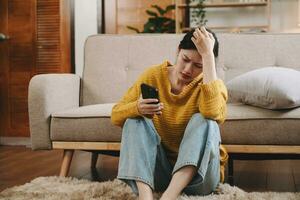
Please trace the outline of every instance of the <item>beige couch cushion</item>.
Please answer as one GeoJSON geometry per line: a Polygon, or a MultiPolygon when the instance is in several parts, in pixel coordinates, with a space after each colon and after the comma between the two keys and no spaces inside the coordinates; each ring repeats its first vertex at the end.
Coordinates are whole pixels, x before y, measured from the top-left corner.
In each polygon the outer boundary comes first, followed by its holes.
{"type": "MultiPolygon", "coordinates": [[[[273,111],[256,107],[244,105],[239,103],[233,104],[228,104],[228,112],[227,121],[221,126],[222,142],[224,144],[279,144],[283,145],[287,144],[292,145],[300,145],[300,108],[291,110],[273,111]]],[[[82,107],[52,114],[51,125],[51,139],[55,141],[94,141],[113,142],[120,141],[121,137],[121,128],[111,125],[110,118],[111,110],[114,104],[99,104],[95,105],[85,106],[82,107]]]]}
{"type": "Polygon", "coordinates": [[[244,105],[240,103],[233,104],[228,104],[228,114],[226,122],[221,125],[222,144],[253,144],[260,145],[258,144],[283,145],[300,145],[300,108],[289,110],[274,111],[256,107],[244,105]]]}
{"type": "Polygon", "coordinates": [[[256,119],[284,119],[282,118],[291,119],[296,119],[300,120],[300,108],[293,109],[277,110],[270,110],[248,105],[245,105],[241,103],[229,103],[227,104],[228,110],[227,118],[226,122],[229,121],[243,120],[256,119]]]}
{"type": "Polygon", "coordinates": [[[273,33],[239,34],[223,33],[225,34],[218,34],[220,44],[219,61],[218,65],[219,71],[219,76],[226,82],[227,82],[237,76],[253,70],[268,66],[282,66],[300,71],[300,56],[298,56],[300,49],[300,34],[273,33]]]}
{"type": "Polygon", "coordinates": [[[113,142],[120,141],[121,137],[121,128],[112,125],[110,121],[111,111],[114,104],[97,104],[95,105],[85,106],[60,112],[53,113],[51,119],[50,134],[51,140],[56,141],[82,141],[80,142],[88,141],[95,142],[99,141],[108,142],[113,142]]]}
{"type": "Polygon", "coordinates": [[[75,109],[70,109],[54,113],[50,116],[59,118],[61,117],[64,118],[78,118],[83,117],[81,118],[88,117],[110,117],[112,109],[115,104],[116,103],[107,103],[105,104],[98,104],[86,106],[82,106],[75,109]]]}

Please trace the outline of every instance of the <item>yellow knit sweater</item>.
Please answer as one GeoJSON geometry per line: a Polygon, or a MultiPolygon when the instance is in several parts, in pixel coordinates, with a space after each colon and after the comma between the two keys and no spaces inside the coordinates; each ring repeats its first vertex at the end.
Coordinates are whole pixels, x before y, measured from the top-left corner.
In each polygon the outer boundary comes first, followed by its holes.
{"type": "MultiPolygon", "coordinates": [[[[206,118],[215,120],[219,123],[224,123],[226,112],[227,90],[222,80],[218,79],[207,84],[203,84],[202,80],[203,74],[201,74],[197,77],[182,90],[180,94],[176,95],[171,92],[171,85],[168,76],[168,67],[170,67],[170,63],[166,61],[161,64],[153,66],[147,69],[129,89],[123,97],[120,102],[113,107],[111,119],[113,124],[122,127],[127,118],[132,118],[141,117],[137,107],[137,102],[141,95],[140,86],[142,82],[153,86],[157,88],[159,92],[159,97],[164,106],[164,108],[161,115],[154,115],[152,120],[157,131],[161,138],[162,145],[164,146],[169,160],[174,164],[177,158],[179,147],[181,141],[186,127],[190,119],[193,114],[199,112],[206,118]]],[[[224,174],[225,164],[228,158],[228,155],[224,147],[221,144],[220,149],[220,161],[221,167],[220,169],[221,181],[224,182],[224,174]]]]}

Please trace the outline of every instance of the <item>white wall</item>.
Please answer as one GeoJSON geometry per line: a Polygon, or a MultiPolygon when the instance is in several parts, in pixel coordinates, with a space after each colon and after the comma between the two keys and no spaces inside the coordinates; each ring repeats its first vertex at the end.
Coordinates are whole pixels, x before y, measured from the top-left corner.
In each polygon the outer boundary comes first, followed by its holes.
{"type": "Polygon", "coordinates": [[[81,76],[82,76],[83,67],[84,63],[84,56],[83,52],[84,45],[86,38],[90,35],[97,34],[97,0],[74,0],[75,2],[75,14],[74,18],[75,22],[74,21],[75,31],[75,73],[81,76]]]}

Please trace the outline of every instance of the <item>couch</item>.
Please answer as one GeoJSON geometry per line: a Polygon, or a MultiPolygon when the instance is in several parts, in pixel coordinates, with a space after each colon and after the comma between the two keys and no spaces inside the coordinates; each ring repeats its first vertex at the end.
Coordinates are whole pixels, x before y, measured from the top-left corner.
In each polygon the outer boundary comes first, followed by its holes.
{"type": "MultiPolygon", "coordinates": [[[[177,34],[142,34],[138,35],[92,35],[86,41],[84,49],[84,69],[82,77],[75,74],[43,74],[34,76],[31,80],[29,86],[29,112],[32,149],[63,149],[64,153],[61,167],[60,176],[67,176],[74,150],[85,150],[93,152],[92,165],[97,161],[98,152],[117,156],[120,148],[121,128],[112,125],[110,121],[111,108],[122,96],[143,70],[152,65],[161,63],[166,59],[174,63],[176,55],[176,48],[183,35],[177,34]]],[[[222,138],[222,142],[229,153],[228,180],[233,185],[233,164],[235,159],[300,159],[300,107],[287,111],[275,111],[242,104],[228,102],[228,114],[226,122],[220,126],[222,138]]],[[[254,69],[271,65],[287,67],[300,70],[300,34],[241,34],[219,33],[218,35],[220,45],[219,56],[216,62],[218,76],[226,82],[239,75],[254,69]]]]}

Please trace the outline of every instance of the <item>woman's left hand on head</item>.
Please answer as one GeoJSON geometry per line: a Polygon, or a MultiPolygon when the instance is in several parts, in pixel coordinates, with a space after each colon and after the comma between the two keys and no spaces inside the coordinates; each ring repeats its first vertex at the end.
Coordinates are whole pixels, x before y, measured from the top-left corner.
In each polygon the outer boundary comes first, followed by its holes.
{"type": "Polygon", "coordinates": [[[196,28],[191,39],[195,45],[200,55],[203,56],[211,54],[213,55],[213,50],[215,42],[215,40],[212,34],[206,30],[204,26],[199,27],[201,28],[196,28]]]}

